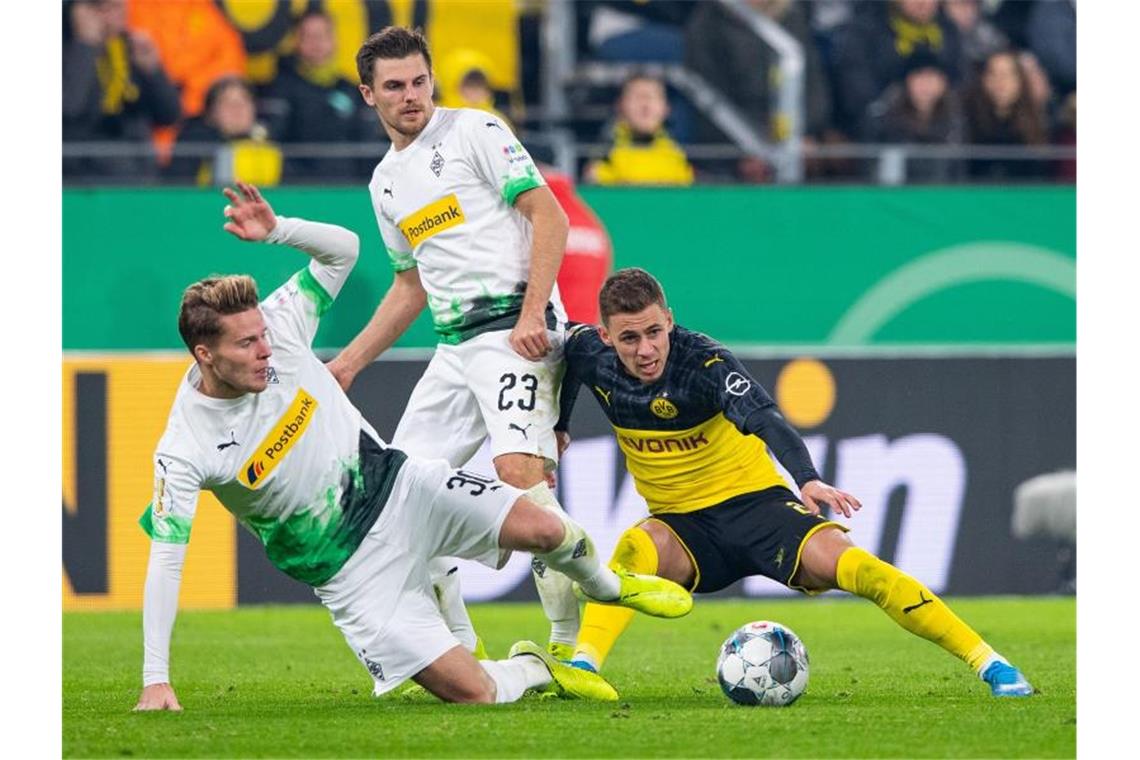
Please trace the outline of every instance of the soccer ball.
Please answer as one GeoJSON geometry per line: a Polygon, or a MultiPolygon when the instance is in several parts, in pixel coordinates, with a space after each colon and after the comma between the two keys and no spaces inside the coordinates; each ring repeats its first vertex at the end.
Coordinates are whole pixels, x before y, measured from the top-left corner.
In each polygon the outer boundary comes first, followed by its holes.
{"type": "Polygon", "coordinates": [[[800,639],[787,627],[771,621],[755,621],[738,628],[721,646],[717,664],[717,676],[722,690],[733,701],[742,705],[786,706],[794,702],[806,689],[809,673],[809,661],[807,652],[800,639]]]}

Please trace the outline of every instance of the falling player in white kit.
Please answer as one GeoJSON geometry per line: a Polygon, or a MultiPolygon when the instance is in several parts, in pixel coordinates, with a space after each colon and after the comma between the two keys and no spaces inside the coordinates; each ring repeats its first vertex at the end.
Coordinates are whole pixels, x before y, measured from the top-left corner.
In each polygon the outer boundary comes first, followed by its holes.
{"type": "MultiPolygon", "coordinates": [[[[393,144],[375,170],[369,189],[384,245],[396,275],[369,324],[328,366],[347,391],[357,373],[395,342],[427,305],[430,309],[439,343],[432,361],[414,390],[392,440],[394,445],[416,455],[446,458],[455,468],[467,463],[487,438],[498,477],[523,490],[537,503],[562,511],[543,476],[554,469],[558,455],[553,426],[557,419],[565,316],[555,284],[568,232],[568,220],[528,154],[504,122],[488,111],[434,107],[430,51],[420,32],[390,26],[367,39],[356,56],[363,98],[374,110],[393,144]]],[[[541,602],[551,624],[550,651],[565,660],[571,657],[579,625],[579,607],[567,579],[538,560],[532,563],[541,602]]],[[[442,610],[453,631],[473,651],[478,646],[450,563],[439,560],[432,567],[442,610]]]]}
{"type": "Polygon", "coordinates": [[[444,459],[418,459],[383,443],[310,348],[322,314],[331,306],[358,257],[357,235],[341,227],[276,216],[255,187],[239,183],[240,195],[227,187],[226,230],[241,239],[289,245],[310,255],[313,261],[260,303],[252,277],[239,275],[210,278],[189,286],[183,296],[178,328],[195,361],[181,382],[155,456],[155,496],[140,521],[152,540],[144,597],[144,686],[136,710],[180,709],[169,675],[169,648],[182,570],[199,491],[206,488],[264,545],[271,564],[312,588],[373,680],[375,695],[386,693],[410,678],[443,700],[461,702],[510,702],[529,689],[543,689],[563,696],[615,700],[618,694],[601,677],[584,678],[531,642],[516,643],[508,660],[478,662],[448,629],[437,606],[427,565],[440,554],[474,559],[498,568],[513,549],[529,551],[578,582],[583,593],[659,616],[679,616],[691,609],[691,596],[677,585],[652,576],[615,573],[604,566],[582,528],[564,515],[539,506],[517,489],[493,478],[451,468],[444,459]]]}

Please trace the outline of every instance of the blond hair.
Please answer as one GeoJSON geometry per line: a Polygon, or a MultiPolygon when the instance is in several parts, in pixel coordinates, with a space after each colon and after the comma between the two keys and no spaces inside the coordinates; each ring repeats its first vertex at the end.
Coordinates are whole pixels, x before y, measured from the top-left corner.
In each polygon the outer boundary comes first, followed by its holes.
{"type": "Polygon", "coordinates": [[[187,287],[182,297],[178,323],[179,332],[188,349],[193,353],[195,345],[210,343],[222,333],[219,317],[243,312],[258,306],[259,298],[255,281],[249,275],[226,275],[206,278],[187,287]]]}

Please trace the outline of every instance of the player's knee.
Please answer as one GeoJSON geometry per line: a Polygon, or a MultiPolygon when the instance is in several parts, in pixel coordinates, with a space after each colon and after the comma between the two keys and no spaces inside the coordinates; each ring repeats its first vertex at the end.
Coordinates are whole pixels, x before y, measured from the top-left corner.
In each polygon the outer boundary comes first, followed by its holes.
{"type": "Polygon", "coordinates": [[[836,588],[839,557],[854,545],[843,531],[834,527],[826,527],[809,538],[803,549],[800,568],[798,572],[796,585],[815,591],[836,588]]]}
{"type": "Polygon", "coordinates": [[[565,539],[566,528],[559,514],[549,509],[539,506],[526,496],[518,498],[507,517],[500,532],[500,546],[505,549],[526,551],[537,554],[545,554],[557,549],[565,539]]]}
{"type": "Polygon", "coordinates": [[[526,489],[543,480],[543,458],[531,455],[514,453],[501,455],[494,460],[494,465],[498,478],[504,482],[516,487],[526,489]]]}
{"type": "Polygon", "coordinates": [[[538,508],[542,514],[536,516],[531,536],[532,543],[531,552],[542,554],[551,552],[558,548],[565,539],[566,529],[561,519],[554,513],[544,509],[538,508]]]}

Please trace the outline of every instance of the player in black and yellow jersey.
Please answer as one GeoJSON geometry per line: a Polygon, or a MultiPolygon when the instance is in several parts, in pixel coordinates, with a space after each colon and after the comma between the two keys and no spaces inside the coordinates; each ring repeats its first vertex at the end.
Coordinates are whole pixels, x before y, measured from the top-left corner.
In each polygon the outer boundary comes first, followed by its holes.
{"type": "MultiPolygon", "coordinates": [[[[659,282],[643,269],[621,269],[606,280],[600,294],[602,326],[575,325],[565,343],[566,366],[560,419],[556,426],[561,449],[569,444],[568,417],[581,385],[591,390],[613,427],[638,491],[648,503],[650,515],[620,536],[610,565],[668,578],[695,592],[713,592],[757,573],[811,595],[837,588],[873,601],[904,629],[932,641],[969,664],[998,696],[1028,696],[1034,692],[1028,681],[922,583],[850,542],[844,527],[819,515],[823,505],[848,517],[861,506],[857,498],[822,481],[798,433],[785,421],[772,398],[729,351],[707,336],[675,325],[659,282]],[[800,495],[798,499],[775,468],[769,449],[796,481],[800,495]]],[[[587,604],[572,665],[589,669],[599,669],[632,616],[627,610],[596,604],[587,604]]]]}

